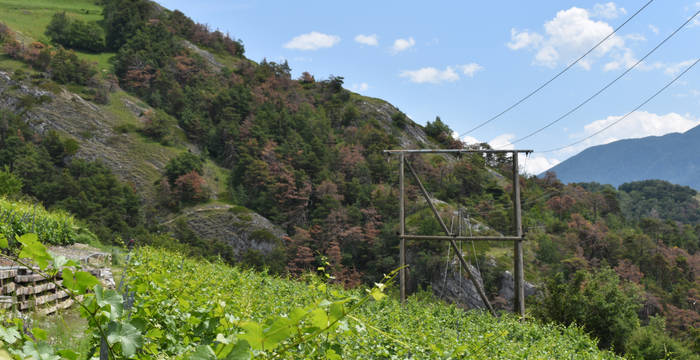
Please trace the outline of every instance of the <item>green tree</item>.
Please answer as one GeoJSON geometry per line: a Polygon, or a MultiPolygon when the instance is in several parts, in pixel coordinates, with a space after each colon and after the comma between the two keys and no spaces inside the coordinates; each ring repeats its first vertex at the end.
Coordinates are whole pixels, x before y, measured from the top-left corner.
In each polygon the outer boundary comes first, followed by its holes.
{"type": "Polygon", "coordinates": [[[598,339],[600,348],[613,348],[616,352],[623,353],[628,340],[639,324],[637,312],[640,306],[638,291],[632,284],[620,281],[618,276],[610,267],[598,269],[594,274],[583,270],[577,271],[567,282],[560,272],[547,282],[545,294],[541,302],[535,309],[535,314],[542,319],[549,321],[556,321],[567,325],[574,323],[581,325],[589,332],[598,339]]]}
{"type": "Polygon", "coordinates": [[[21,191],[23,184],[22,180],[18,177],[10,172],[8,166],[6,166],[2,169],[0,169],[0,196],[5,196],[18,194],[21,191]]]}
{"type": "Polygon", "coordinates": [[[201,175],[203,174],[204,161],[202,157],[196,155],[189,152],[184,152],[170,160],[166,166],[165,176],[166,176],[171,185],[175,185],[175,181],[181,176],[193,172],[193,171],[201,175]]]}

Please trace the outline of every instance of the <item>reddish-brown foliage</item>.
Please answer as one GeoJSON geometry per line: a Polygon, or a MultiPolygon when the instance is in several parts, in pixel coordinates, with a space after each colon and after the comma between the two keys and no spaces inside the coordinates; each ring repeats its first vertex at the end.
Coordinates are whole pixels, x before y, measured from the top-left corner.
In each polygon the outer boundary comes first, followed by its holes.
{"type": "Polygon", "coordinates": [[[632,263],[626,259],[622,259],[619,263],[614,269],[619,276],[623,279],[639,284],[640,280],[645,276],[640,270],[638,266],[632,263]]]}
{"type": "Polygon", "coordinates": [[[295,257],[289,262],[287,266],[287,270],[290,274],[295,275],[299,275],[305,271],[309,271],[311,269],[311,265],[315,260],[312,250],[306,246],[298,246],[295,257]]]}
{"type": "Polygon", "coordinates": [[[209,198],[209,189],[207,188],[205,179],[195,171],[192,171],[177,178],[174,184],[173,193],[174,195],[184,202],[199,201],[203,201],[209,198]]]}

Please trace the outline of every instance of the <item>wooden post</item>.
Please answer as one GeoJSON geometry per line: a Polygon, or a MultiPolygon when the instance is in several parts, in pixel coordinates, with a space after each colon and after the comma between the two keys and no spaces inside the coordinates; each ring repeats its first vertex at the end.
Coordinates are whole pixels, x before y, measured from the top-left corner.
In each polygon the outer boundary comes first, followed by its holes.
{"type": "Polygon", "coordinates": [[[404,182],[404,169],[405,157],[404,152],[400,154],[399,185],[400,189],[399,190],[400,213],[400,270],[399,274],[400,278],[400,297],[402,304],[405,302],[406,296],[406,291],[405,246],[405,221],[404,182]]]}
{"type": "Polygon", "coordinates": [[[519,175],[518,170],[518,152],[513,152],[513,193],[514,215],[514,226],[518,239],[514,241],[514,312],[520,313],[522,321],[525,316],[524,291],[524,271],[523,267],[522,230],[521,208],[520,197],[519,175]]]}

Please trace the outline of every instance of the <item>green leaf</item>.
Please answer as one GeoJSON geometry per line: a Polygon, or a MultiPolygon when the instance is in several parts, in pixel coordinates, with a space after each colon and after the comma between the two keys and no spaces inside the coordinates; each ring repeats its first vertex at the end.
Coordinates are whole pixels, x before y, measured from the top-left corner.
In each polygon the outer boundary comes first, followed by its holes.
{"type": "Polygon", "coordinates": [[[248,321],[243,323],[239,326],[244,330],[244,334],[239,335],[239,337],[247,342],[253,349],[258,350],[263,350],[263,329],[261,325],[255,322],[248,321]]]}
{"type": "Polygon", "coordinates": [[[70,268],[64,268],[62,272],[63,284],[66,288],[79,293],[84,294],[86,290],[100,284],[99,280],[89,273],[82,271],[78,271],[74,273],[70,268]]]}
{"type": "Polygon", "coordinates": [[[85,292],[87,289],[92,288],[101,283],[96,277],[89,273],[84,271],[77,271],[75,274],[77,285],[81,292],[85,292]]]}
{"type": "Polygon", "coordinates": [[[216,359],[216,355],[212,349],[209,345],[201,345],[196,348],[195,352],[190,355],[189,358],[191,360],[211,360],[216,359]]]}
{"type": "Polygon", "coordinates": [[[328,317],[326,312],[321,308],[317,308],[311,312],[311,314],[310,318],[312,326],[316,327],[320,329],[325,329],[328,325],[328,317]]]}
{"type": "Polygon", "coordinates": [[[275,320],[269,327],[264,330],[264,340],[263,340],[265,348],[269,350],[276,348],[279,344],[293,334],[295,328],[293,327],[291,322],[288,318],[280,317],[275,320]]]}
{"type": "Polygon", "coordinates": [[[125,357],[129,357],[135,354],[138,349],[143,345],[143,339],[140,332],[132,325],[128,323],[121,323],[112,321],[108,326],[107,331],[107,342],[111,345],[120,344],[122,353],[125,357]]]}
{"type": "Polygon", "coordinates": [[[330,349],[326,351],[326,358],[329,360],[342,360],[342,357],[336,353],[336,351],[332,349],[330,349]]]}
{"type": "Polygon", "coordinates": [[[4,234],[0,234],[0,248],[6,249],[9,247],[7,238],[6,238],[4,234]]]}
{"type": "Polygon", "coordinates": [[[62,359],[75,360],[77,360],[79,356],[79,354],[71,350],[60,350],[56,353],[61,356],[62,359]]]}
{"type": "Polygon", "coordinates": [[[387,296],[378,288],[373,288],[370,293],[370,294],[375,301],[380,301],[387,296]]]}
{"type": "Polygon", "coordinates": [[[21,236],[18,240],[23,246],[19,256],[21,258],[28,258],[35,262],[43,271],[54,258],[48,252],[45,246],[39,242],[36,234],[29,233],[21,236]]]}
{"type": "Polygon", "coordinates": [[[110,308],[106,310],[108,311],[110,320],[115,320],[121,316],[123,311],[123,301],[122,296],[113,290],[104,290],[100,285],[96,285],[94,288],[96,302],[99,307],[104,311],[108,304],[110,308]]]}
{"type": "Polygon", "coordinates": [[[330,315],[330,321],[335,321],[341,319],[345,316],[346,313],[344,305],[343,306],[344,301],[339,301],[331,304],[329,313],[330,315]]]}
{"type": "Polygon", "coordinates": [[[16,342],[16,340],[20,338],[21,336],[17,329],[12,327],[8,328],[3,327],[5,326],[0,325],[0,338],[4,343],[8,344],[12,344],[16,342]]]}
{"type": "Polygon", "coordinates": [[[54,349],[48,344],[44,342],[34,343],[29,341],[24,343],[22,350],[22,354],[24,359],[30,358],[36,360],[58,360],[61,358],[54,353],[54,349]]]}
{"type": "Polygon", "coordinates": [[[76,261],[68,259],[64,256],[60,255],[54,257],[53,262],[53,266],[55,269],[59,269],[63,267],[70,266],[77,267],[81,265],[76,262],[76,261]]]}
{"type": "Polygon", "coordinates": [[[62,272],[63,286],[68,289],[73,291],[77,291],[78,290],[77,283],[75,280],[73,271],[70,269],[66,268],[62,270],[62,272]]]}
{"type": "Polygon", "coordinates": [[[47,332],[44,330],[43,329],[34,327],[31,332],[33,332],[32,333],[36,339],[47,341],[47,332]]]}
{"type": "Polygon", "coordinates": [[[250,351],[251,347],[247,341],[242,339],[237,341],[234,347],[225,359],[228,360],[247,360],[251,359],[252,355],[250,351]]]}

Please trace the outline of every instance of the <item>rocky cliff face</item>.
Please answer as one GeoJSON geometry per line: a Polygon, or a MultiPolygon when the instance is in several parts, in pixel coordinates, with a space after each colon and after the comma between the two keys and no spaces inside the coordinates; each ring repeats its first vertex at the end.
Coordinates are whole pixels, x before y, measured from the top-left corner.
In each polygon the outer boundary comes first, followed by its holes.
{"type": "Polygon", "coordinates": [[[239,260],[247,251],[254,251],[266,257],[283,248],[282,240],[286,235],[281,229],[262,216],[243,207],[220,204],[209,204],[188,209],[161,224],[174,232],[176,226],[184,224],[200,238],[210,240],[217,240],[225,243],[232,247],[236,256],[239,260]]]}
{"type": "MultiPolygon", "coordinates": [[[[181,152],[188,150],[197,152],[196,146],[185,142],[177,147],[161,145],[146,138],[134,131],[120,131],[125,125],[140,128],[143,113],[150,108],[138,100],[120,91],[111,95],[110,105],[98,105],[85,100],[79,95],[62,88],[54,93],[33,85],[29,80],[15,80],[11,74],[0,70],[0,108],[17,113],[25,111],[24,118],[39,133],[55,130],[65,137],[77,140],[80,144],[80,149],[76,156],[88,160],[100,161],[109,167],[121,181],[131,184],[146,205],[155,203],[155,182],[162,177],[167,162],[181,152]],[[34,106],[26,108],[27,99],[33,99],[34,106]]],[[[237,215],[230,211],[233,206],[220,204],[198,206],[184,210],[179,214],[157,213],[152,221],[169,224],[176,218],[184,220],[199,238],[220,240],[232,246],[237,254],[249,247],[265,254],[272,250],[275,244],[281,242],[284,234],[279,228],[263,217],[247,209],[239,210],[237,215]]],[[[214,188],[214,193],[221,191],[226,179],[218,178],[217,173],[225,173],[224,169],[217,169],[215,165],[210,164],[205,167],[205,178],[210,186],[214,188]]]]}
{"type": "MultiPolygon", "coordinates": [[[[478,293],[473,283],[463,269],[460,273],[458,265],[454,262],[448,266],[447,271],[440,275],[441,277],[433,280],[431,284],[434,293],[439,297],[450,303],[454,303],[469,309],[487,309],[478,293]]],[[[498,296],[489,299],[495,309],[499,309],[513,311],[514,285],[513,274],[509,271],[505,271],[500,275],[498,296]]],[[[536,294],[538,290],[536,286],[528,282],[525,282],[525,294],[526,298],[536,294]]],[[[482,276],[479,270],[475,267],[470,265],[471,272],[476,275],[476,281],[484,287],[482,276]]],[[[490,266],[495,265],[486,263],[482,266],[490,266]]]]}

